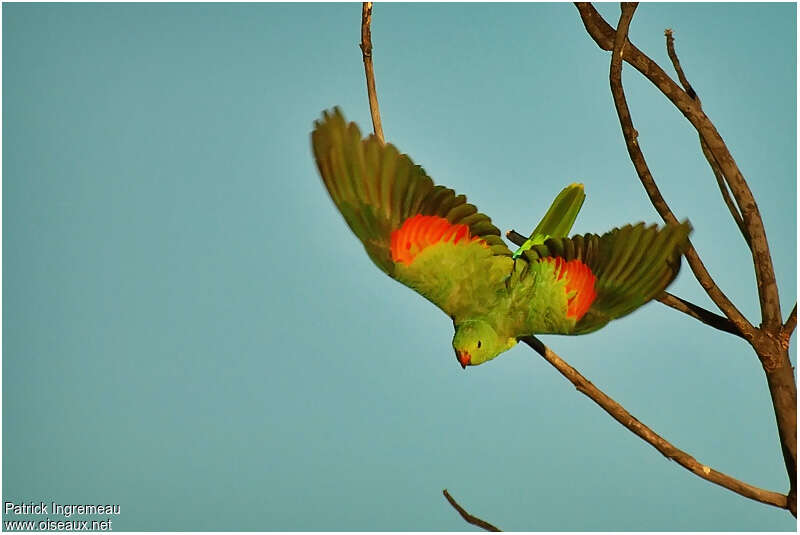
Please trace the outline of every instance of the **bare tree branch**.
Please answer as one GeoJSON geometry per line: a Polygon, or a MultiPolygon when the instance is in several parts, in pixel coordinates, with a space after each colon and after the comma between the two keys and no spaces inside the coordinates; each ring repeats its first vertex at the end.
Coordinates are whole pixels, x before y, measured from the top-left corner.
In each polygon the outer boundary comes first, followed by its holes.
{"type": "Polygon", "coordinates": [[[785,345],[788,350],[789,340],[794,331],[796,327],[797,321],[797,304],[796,302],[782,329],[782,333],[785,338],[785,345]]]}
{"type": "Polygon", "coordinates": [[[752,247],[750,238],[740,213],[730,195],[729,188],[713,156],[705,143],[701,138],[700,141],[701,149],[712,170],[724,201],[742,236],[749,247],[752,247]]]}
{"type": "Polygon", "coordinates": [[[462,507],[455,500],[449,493],[447,489],[443,489],[443,494],[452,507],[459,513],[464,520],[470,524],[474,525],[483,529],[486,531],[495,532],[501,532],[502,530],[487,522],[470,514],[462,507]]]}
{"type": "MultiPolygon", "coordinates": [[[[787,496],[787,509],[796,517],[797,471],[796,454],[797,398],[794,370],[788,357],[788,345],[780,336],[783,328],[777,289],[769,248],[760,215],[752,193],[719,134],[698,103],[672,81],[660,67],[627,40],[627,29],[634,10],[624,4],[618,31],[611,28],[590,3],[575,3],[587,30],[599,46],[606,50],[613,50],[610,75],[612,91],[631,157],[643,181],[649,173],[636,154],[640,154],[621,85],[621,65],[623,60],[632,65],[650,80],[684,115],[694,126],[726,181],[741,213],[746,235],[751,238],[750,245],[755,269],[763,322],[757,330],[747,323],[733,306],[720,299],[721,292],[714,286],[707,286],[702,279],[698,278],[710,297],[737,326],[758,355],[766,375],[776,419],[782,451],[791,487],[787,496]]],[[[648,190],[654,205],[659,210],[666,207],[659,192],[648,190]]],[[[697,276],[690,253],[697,253],[690,249],[686,256],[697,276]]]]}
{"type": "Polygon", "coordinates": [[[674,41],[672,29],[666,29],[665,34],[668,54],[675,70],[684,89],[687,92],[688,96],[699,103],[699,97],[685,76],[674,48],[674,41]]]}
{"type": "Polygon", "coordinates": [[[682,312],[698,320],[707,325],[722,331],[744,338],[742,334],[731,321],[724,317],[710,311],[668,292],[663,292],[663,294],[655,298],[661,303],[674,309],[682,312]]]}
{"type": "MultiPolygon", "coordinates": [[[[627,50],[633,47],[627,40],[627,25],[631,20],[626,18],[626,14],[632,18],[635,7],[631,8],[629,3],[623,3],[623,16],[620,21],[620,25],[627,20],[627,24],[617,34],[612,55],[610,71],[611,90],[630,158],[643,185],[654,206],[666,223],[679,224],[678,220],[667,204],[653,178],[637,140],[638,134],[633,125],[621,80],[623,49],[627,50]]],[[[749,339],[753,336],[754,328],[715,283],[690,241],[685,254],[688,263],[698,281],[719,308],[745,337],[749,339]]]]}
{"type": "MultiPolygon", "coordinates": [[[[712,170],[724,201],[730,212],[746,243],[750,246],[750,239],[738,208],[731,197],[728,186],[723,176],[718,164],[715,160],[713,155],[701,137],[700,140],[701,149],[712,170]]],[[[680,63],[679,59],[675,50],[673,33],[671,29],[666,29],[665,32],[667,52],[670,59],[682,85],[687,94],[696,102],[698,106],[702,107],[701,100],[687,79],[680,63]]]]}
{"type": "Polygon", "coordinates": [[[513,243],[518,246],[522,246],[527,240],[527,238],[514,230],[510,230],[506,232],[506,237],[513,243]]]}
{"type": "Polygon", "coordinates": [[[671,444],[637,419],[618,403],[599,389],[534,336],[519,338],[538,353],[553,366],[582,393],[587,396],[621,424],[656,449],[666,457],[674,461],[699,477],[753,500],[785,509],[787,508],[787,497],[779,493],[762,489],[736,479],[699,462],[695,458],[671,444]]]}
{"type": "MultiPolygon", "coordinates": [[[[668,292],[665,292],[655,299],[667,306],[684,313],[698,320],[707,325],[725,332],[744,338],[742,334],[728,318],[719,315],[706,309],[668,292]]],[[[513,243],[519,246],[523,245],[528,238],[513,230],[509,230],[505,236],[513,243]]]]}
{"type": "Polygon", "coordinates": [[[793,367],[788,355],[788,338],[785,344],[780,335],[776,336],[769,333],[760,337],[754,347],[759,357],[766,376],[779,434],[781,450],[789,478],[788,509],[796,518],[797,514],[797,463],[796,459],[797,445],[797,393],[793,367]]]}
{"type": "MultiPolygon", "coordinates": [[[[718,131],[697,103],[666,74],[661,67],[627,40],[623,59],[643,74],[661,91],[690,122],[698,132],[718,164],[740,209],[747,232],[750,238],[762,315],[762,325],[776,329],[781,323],[780,305],[771,257],[763,224],[757,205],[751,191],[718,131]]],[[[602,17],[590,3],[577,1],[576,5],[588,33],[602,49],[613,50],[616,32],[602,17]]],[[[728,317],[741,328],[739,320],[728,317]]],[[[720,307],[727,315],[728,311],[720,307]]],[[[717,299],[712,298],[718,306],[717,299]]]]}
{"type": "Polygon", "coordinates": [[[362,51],[362,56],[364,64],[370,110],[375,134],[378,139],[383,143],[384,137],[379,110],[372,57],[371,25],[372,11],[372,2],[362,2],[361,40],[360,47],[362,51]]]}

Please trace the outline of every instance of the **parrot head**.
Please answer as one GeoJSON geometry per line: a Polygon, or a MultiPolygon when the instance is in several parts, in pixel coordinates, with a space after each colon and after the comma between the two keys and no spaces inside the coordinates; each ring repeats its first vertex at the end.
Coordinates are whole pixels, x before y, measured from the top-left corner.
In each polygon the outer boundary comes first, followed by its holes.
{"type": "Polygon", "coordinates": [[[470,365],[478,365],[492,359],[516,344],[516,340],[512,338],[504,338],[499,336],[490,324],[482,320],[468,320],[456,325],[455,333],[452,344],[458,360],[463,369],[470,365]]]}

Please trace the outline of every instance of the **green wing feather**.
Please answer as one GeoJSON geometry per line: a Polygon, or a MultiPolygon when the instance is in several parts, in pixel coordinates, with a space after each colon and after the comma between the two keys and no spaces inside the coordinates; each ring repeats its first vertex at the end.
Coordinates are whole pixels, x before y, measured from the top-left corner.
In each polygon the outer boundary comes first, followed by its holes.
{"type": "MultiPolygon", "coordinates": [[[[549,322],[538,322],[535,317],[531,321],[530,330],[534,333],[558,332],[564,334],[584,334],[599,329],[610,321],[628,314],[660,294],[676,277],[680,267],[680,256],[687,246],[691,225],[687,222],[677,225],[669,225],[659,228],[655,225],[646,226],[642,223],[616,228],[601,236],[594,234],[577,235],[570,238],[551,238],[525,252],[525,257],[532,265],[547,257],[559,257],[567,261],[577,259],[587,265],[596,278],[594,287],[596,296],[588,311],[568,328],[566,322],[562,322],[558,330],[553,330],[549,322]]],[[[563,316],[565,310],[564,301],[553,303],[563,316]]],[[[545,310],[535,310],[544,317],[554,312],[545,310]]],[[[522,283],[521,288],[531,287],[522,283]]]]}
{"type": "Polygon", "coordinates": [[[322,179],[334,203],[375,264],[390,276],[414,288],[449,314],[454,315],[453,307],[460,308],[452,299],[454,293],[462,292],[466,296],[471,290],[466,287],[475,266],[464,269],[464,263],[487,263],[481,269],[496,271],[495,264],[510,261],[511,252],[500,237],[500,232],[486,215],[478,212],[475,206],[466,202],[466,198],[443,186],[435,185],[422,168],[390,144],[383,144],[374,136],[364,139],[355,123],[348,123],[337,107],[317,121],[311,135],[313,152],[322,179]],[[436,246],[438,254],[425,250],[425,261],[406,266],[393,261],[391,251],[391,234],[413,215],[439,216],[454,224],[468,225],[470,236],[480,238],[486,246],[476,243],[455,245],[443,243],[436,246]],[[457,250],[456,257],[446,254],[457,250]]]}

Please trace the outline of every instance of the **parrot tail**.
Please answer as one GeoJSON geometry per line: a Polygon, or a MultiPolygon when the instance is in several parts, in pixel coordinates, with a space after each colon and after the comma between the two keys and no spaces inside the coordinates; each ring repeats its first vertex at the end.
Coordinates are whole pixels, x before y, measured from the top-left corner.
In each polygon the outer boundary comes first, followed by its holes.
{"type": "Polygon", "coordinates": [[[531,234],[529,239],[511,256],[515,259],[519,257],[533,246],[543,244],[547,239],[552,237],[557,238],[564,237],[568,235],[581,208],[585,198],[584,188],[583,184],[573,183],[562,190],[553,202],[547,212],[531,234]]]}

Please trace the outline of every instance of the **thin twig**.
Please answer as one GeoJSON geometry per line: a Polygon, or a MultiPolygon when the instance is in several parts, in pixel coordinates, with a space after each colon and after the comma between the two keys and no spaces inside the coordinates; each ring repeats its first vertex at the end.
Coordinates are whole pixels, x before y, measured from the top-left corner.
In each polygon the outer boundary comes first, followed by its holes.
{"type": "Polygon", "coordinates": [[[729,476],[697,461],[694,457],[671,444],[637,419],[618,403],[599,389],[534,336],[519,338],[538,353],[553,366],[582,393],[587,396],[621,424],[656,449],[666,457],[674,461],[699,477],[753,500],[785,509],[787,508],[787,497],[779,493],[759,488],[729,476]]]}
{"type": "Polygon", "coordinates": [[[707,325],[722,331],[744,338],[742,334],[730,320],[668,292],[663,292],[663,294],[655,298],[661,303],[674,309],[682,312],[694,318],[707,325]]]}
{"type": "MultiPolygon", "coordinates": [[[[663,304],[688,315],[698,320],[707,325],[725,332],[744,338],[742,334],[728,318],[719,315],[706,309],[668,292],[664,292],[661,296],[655,298],[663,304]]],[[[510,230],[506,233],[506,237],[513,243],[519,246],[524,244],[527,238],[514,230],[510,230]]]]}
{"type": "Polygon", "coordinates": [[[741,215],[733,200],[730,195],[729,188],[716,161],[704,141],[700,139],[701,150],[710,166],[717,182],[719,190],[728,209],[748,247],[751,247],[751,241],[741,215]]]}
{"type": "MultiPolygon", "coordinates": [[[[635,9],[628,3],[623,3],[623,15],[620,20],[620,31],[616,34],[609,75],[612,94],[630,158],[641,181],[652,203],[665,222],[678,225],[678,220],[667,204],[653,178],[637,140],[637,135],[626,100],[621,78],[623,51],[627,54],[629,49],[633,47],[627,40],[627,29],[635,9]]],[[[741,333],[748,339],[753,336],[755,329],[715,283],[690,241],[684,254],[694,275],[712,300],[741,333]]]]}
{"type": "Polygon", "coordinates": [[[672,29],[666,29],[665,34],[668,54],[675,70],[684,89],[687,92],[688,96],[700,104],[700,100],[699,97],[685,76],[674,48],[674,39],[672,29]]]}
{"type": "MultiPolygon", "coordinates": [[[[749,248],[751,241],[738,208],[731,197],[728,186],[716,160],[706,144],[700,136],[699,140],[702,151],[713,172],[724,201],[730,213],[749,248]]],[[[674,36],[671,29],[666,29],[665,32],[667,52],[670,59],[682,85],[688,96],[694,100],[698,106],[702,108],[701,100],[687,79],[681,65],[674,46],[674,36]]]]}
{"type": "Polygon", "coordinates": [[[462,507],[455,500],[449,493],[447,489],[443,489],[443,494],[452,507],[457,511],[466,522],[491,532],[500,532],[503,531],[491,524],[481,519],[470,514],[462,507]]]}
{"type": "MultiPolygon", "coordinates": [[[[631,43],[627,42],[624,59],[652,82],[690,122],[700,135],[713,155],[729,185],[732,193],[740,209],[747,232],[751,239],[751,247],[756,275],[763,326],[777,328],[781,324],[780,304],[771,257],[763,224],[757,205],[750,189],[725,143],[714,125],[692,98],[671,79],[660,66],[631,43]]],[[[588,2],[575,2],[576,6],[588,33],[603,50],[613,50],[616,32],[588,2]]]]}
{"type": "Polygon", "coordinates": [[[527,238],[514,230],[510,230],[506,232],[506,237],[513,243],[518,246],[522,246],[527,240],[527,238]]]}
{"type": "Polygon", "coordinates": [[[783,343],[784,347],[788,349],[790,339],[796,327],[797,321],[797,304],[796,302],[786,321],[783,326],[781,334],[783,338],[783,343]]]}
{"type": "Polygon", "coordinates": [[[372,2],[362,2],[361,40],[360,46],[365,69],[369,104],[375,135],[383,144],[384,138],[379,109],[375,81],[372,54],[371,28],[372,8],[372,2]]]}

